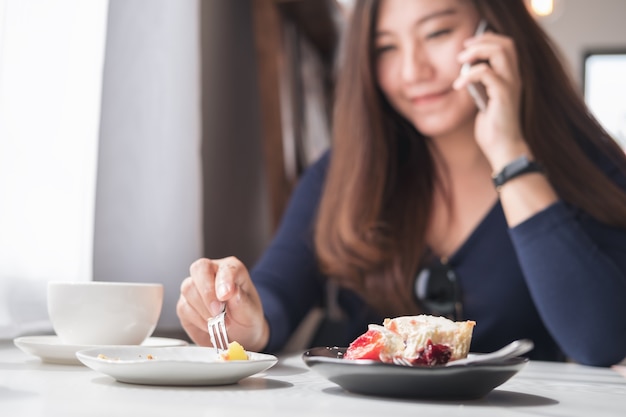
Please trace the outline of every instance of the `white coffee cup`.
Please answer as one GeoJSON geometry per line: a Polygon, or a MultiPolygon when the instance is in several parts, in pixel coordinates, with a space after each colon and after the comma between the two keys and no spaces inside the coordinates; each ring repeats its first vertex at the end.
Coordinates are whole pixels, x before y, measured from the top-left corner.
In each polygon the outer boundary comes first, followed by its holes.
{"type": "Polygon", "coordinates": [[[152,334],[156,327],[162,309],[164,288],[162,284],[152,283],[108,282],[95,281],[83,282],[73,282],[53,281],[48,284],[48,311],[54,330],[63,343],[81,345],[139,345],[152,334]]]}

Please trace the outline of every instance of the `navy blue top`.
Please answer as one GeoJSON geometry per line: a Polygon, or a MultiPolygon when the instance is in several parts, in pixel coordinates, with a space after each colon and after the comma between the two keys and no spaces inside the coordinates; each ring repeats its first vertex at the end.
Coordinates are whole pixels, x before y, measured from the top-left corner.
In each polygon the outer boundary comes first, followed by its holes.
{"type": "MultiPolygon", "coordinates": [[[[513,228],[508,228],[500,202],[496,203],[470,236],[449,260],[457,275],[462,289],[464,318],[476,321],[471,348],[472,352],[485,352],[497,349],[514,339],[531,338],[536,346],[530,357],[545,360],[561,360],[568,357],[585,365],[608,366],[626,358],[626,231],[602,224],[581,211],[559,201],[513,228]]],[[[265,351],[277,351],[282,347],[306,313],[323,298],[325,284],[317,266],[312,239],[312,232],[330,156],[328,152],[303,175],[293,194],[281,224],[269,248],[250,272],[259,293],[270,328],[270,339],[265,351]]],[[[344,346],[367,329],[369,323],[381,323],[383,318],[374,314],[358,296],[346,290],[340,290],[339,302],[349,321],[346,332],[333,345],[344,346]]],[[[626,179],[620,170],[604,159],[599,167],[625,190],[626,179]]]]}

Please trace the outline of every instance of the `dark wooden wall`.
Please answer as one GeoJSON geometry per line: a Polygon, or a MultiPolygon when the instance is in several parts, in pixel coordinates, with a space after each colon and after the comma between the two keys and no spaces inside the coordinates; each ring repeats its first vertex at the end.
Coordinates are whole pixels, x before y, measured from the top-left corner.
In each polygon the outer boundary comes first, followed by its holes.
{"type": "MultiPolygon", "coordinates": [[[[328,89],[328,96],[332,95],[332,72],[335,55],[339,39],[339,24],[341,17],[339,8],[334,0],[252,0],[254,32],[260,97],[261,131],[265,170],[267,176],[272,228],[277,226],[297,179],[297,175],[303,170],[302,161],[296,160],[297,171],[295,176],[289,171],[285,158],[291,156],[286,154],[283,115],[285,109],[281,101],[285,91],[281,97],[281,87],[285,84],[281,78],[285,76],[286,69],[294,58],[287,50],[285,26],[289,24],[312,45],[325,69],[324,82],[328,89]]],[[[294,123],[298,124],[298,111],[294,109],[295,118],[294,123]]],[[[299,149],[297,142],[292,148],[299,149]]],[[[330,101],[327,107],[330,114],[330,101]]],[[[294,139],[298,141],[297,131],[294,139]]]]}

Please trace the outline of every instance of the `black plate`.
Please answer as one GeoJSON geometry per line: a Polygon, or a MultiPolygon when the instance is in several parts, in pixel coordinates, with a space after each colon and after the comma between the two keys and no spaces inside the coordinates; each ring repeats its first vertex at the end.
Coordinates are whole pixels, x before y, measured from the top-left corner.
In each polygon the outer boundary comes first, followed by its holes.
{"type": "Polygon", "coordinates": [[[406,367],[369,360],[348,360],[343,358],[346,348],[317,347],[305,352],[302,357],[307,366],[348,391],[359,394],[394,397],[429,399],[462,400],[481,398],[519,372],[528,362],[528,358],[518,357],[496,362],[471,364],[458,366],[406,367]]]}

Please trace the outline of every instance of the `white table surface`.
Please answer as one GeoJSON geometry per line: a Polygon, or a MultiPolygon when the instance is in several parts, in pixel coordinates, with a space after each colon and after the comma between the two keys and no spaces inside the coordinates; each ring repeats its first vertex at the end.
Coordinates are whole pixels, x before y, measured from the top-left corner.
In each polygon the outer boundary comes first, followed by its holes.
{"type": "Polygon", "coordinates": [[[125,384],[85,367],[49,364],[16,348],[11,341],[1,341],[0,346],[0,416],[152,416],[213,416],[220,417],[243,416],[360,416],[390,417],[413,416],[495,416],[499,417],[518,416],[616,417],[626,415],[626,378],[610,368],[596,368],[570,364],[531,361],[521,372],[480,400],[449,402],[377,398],[348,393],[307,368],[298,354],[281,357],[277,365],[264,373],[242,380],[239,384],[219,387],[162,387],[125,384]]]}

